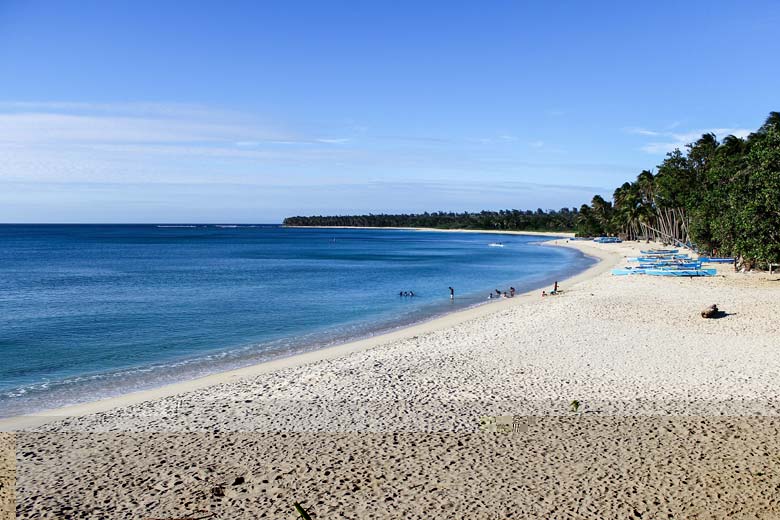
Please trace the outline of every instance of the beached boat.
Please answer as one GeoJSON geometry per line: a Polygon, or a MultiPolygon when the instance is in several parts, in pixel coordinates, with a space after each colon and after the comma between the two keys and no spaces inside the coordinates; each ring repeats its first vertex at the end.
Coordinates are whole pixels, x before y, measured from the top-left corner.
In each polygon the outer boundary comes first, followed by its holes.
{"type": "Polygon", "coordinates": [[[645,268],[643,269],[653,268],[676,269],[698,269],[702,267],[702,262],[669,263],[671,262],[662,262],[660,263],[640,263],[638,268],[645,268]]]}
{"type": "Polygon", "coordinates": [[[691,260],[688,254],[673,254],[672,255],[656,256],[651,256],[629,257],[626,261],[633,262],[653,262],[660,261],[683,260],[691,260]]]}
{"type": "Polygon", "coordinates": [[[613,276],[619,276],[641,274],[655,276],[675,276],[679,277],[706,276],[715,276],[717,273],[716,269],[686,268],[662,267],[643,267],[629,267],[613,269],[611,272],[613,276]]]}
{"type": "Polygon", "coordinates": [[[640,252],[643,254],[651,255],[662,254],[674,254],[679,252],[679,250],[677,249],[653,249],[649,250],[641,250],[640,252]]]}
{"type": "Polygon", "coordinates": [[[680,270],[672,269],[645,269],[643,274],[654,276],[664,276],[687,277],[715,276],[717,273],[716,269],[678,269],[680,270]]]}
{"type": "Polygon", "coordinates": [[[734,263],[735,259],[733,258],[722,258],[704,257],[700,257],[699,260],[705,263],[734,263]]]}
{"type": "Polygon", "coordinates": [[[613,276],[621,276],[639,274],[644,274],[645,269],[637,268],[628,267],[624,268],[617,268],[612,270],[611,272],[613,276]]]}

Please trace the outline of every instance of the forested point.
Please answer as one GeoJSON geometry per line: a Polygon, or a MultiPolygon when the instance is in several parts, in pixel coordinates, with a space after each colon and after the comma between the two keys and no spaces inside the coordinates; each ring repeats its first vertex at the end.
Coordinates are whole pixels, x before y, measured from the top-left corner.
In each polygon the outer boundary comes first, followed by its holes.
{"type": "Polygon", "coordinates": [[[545,211],[541,209],[530,211],[510,210],[455,213],[451,212],[440,212],[417,214],[379,214],[340,216],[289,217],[284,220],[283,225],[288,226],[339,226],[362,227],[398,227],[452,229],[539,231],[574,231],[577,209],[563,208],[557,211],[545,211]]]}
{"type": "Polygon", "coordinates": [[[584,237],[615,235],[628,240],[652,240],[691,248],[701,253],[738,257],[747,268],[780,262],[780,113],[772,111],[763,126],[745,138],[726,136],[720,142],[714,134],[705,134],[697,141],[670,153],[656,169],[641,171],[634,182],[626,182],[615,190],[611,202],[598,195],[578,209],[522,211],[518,210],[484,211],[477,213],[459,213],[443,212],[419,214],[291,217],[284,220],[286,226],[424,227],[446,229],[541,231],[573,231],[584,237]]]}

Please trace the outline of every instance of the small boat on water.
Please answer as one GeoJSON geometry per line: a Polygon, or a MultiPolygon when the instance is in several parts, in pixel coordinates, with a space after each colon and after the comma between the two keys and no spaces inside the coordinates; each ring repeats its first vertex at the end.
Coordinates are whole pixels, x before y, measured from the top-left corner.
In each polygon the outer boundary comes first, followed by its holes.
{"type": "Polygon", "coordinates": [[[500,242],[492,242],[487,245],[490,247],[504,247],[504,244],[500,242]]]}

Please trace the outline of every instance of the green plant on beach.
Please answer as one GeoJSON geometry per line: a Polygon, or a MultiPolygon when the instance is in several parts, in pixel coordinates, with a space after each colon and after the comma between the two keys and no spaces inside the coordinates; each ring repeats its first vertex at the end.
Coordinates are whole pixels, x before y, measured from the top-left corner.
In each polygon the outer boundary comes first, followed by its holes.
{"type": "Polygon", "coordinates": [[[310,516],[307,512],[298,502],[294,502],[294,506],[301,519],[306,520],[311,520],[310,516]]]}
{"type": "Polygon", "coordinates": [[[578,410],[580,406],[580,402],[577,400],[573,400],[570,404],[570,410],[574,413],[576,413],[578,410]]]}

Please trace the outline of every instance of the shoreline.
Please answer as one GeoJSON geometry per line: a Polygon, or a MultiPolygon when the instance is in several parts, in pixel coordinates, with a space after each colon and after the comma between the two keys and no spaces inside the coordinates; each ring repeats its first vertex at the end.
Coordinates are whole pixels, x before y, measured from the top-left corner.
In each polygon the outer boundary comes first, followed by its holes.
{"type": "MultiPolygon", "coordinates": [[[[0,432],[22,430],[39,427],[47,423],[70,417],[78,417],[165,398],[226,383],[326,360],[332,360],[354,353],[454,326],[473,319],[497,313],[506,308],[528,302],[538,292],[538,287],[509,299],[501,299],[455,311],[376,335],[243,367],[215,373],[144,390],[125,393],[120,395],[77,404],[43,410],[30,414],[0,418],[0,432]]],[[[574,247],[564,243],[559,245],[556,240],[545,241],[541,246],[552,247],[570,247],[596,260],[595,264],[575,275],[559,281],[570,286],[595,277],[612,268],[622,257],[617,253],[593,247],[574,247]]],[[[421,228],[373,228],[378,229],[401,229],[405,230],[526,235],[532,233],[504,231],[446,230],[421,228]]],[[[540,234],[538,236],[553,236],[560,239],[571,238],[567,236],[540,234]]]]}

